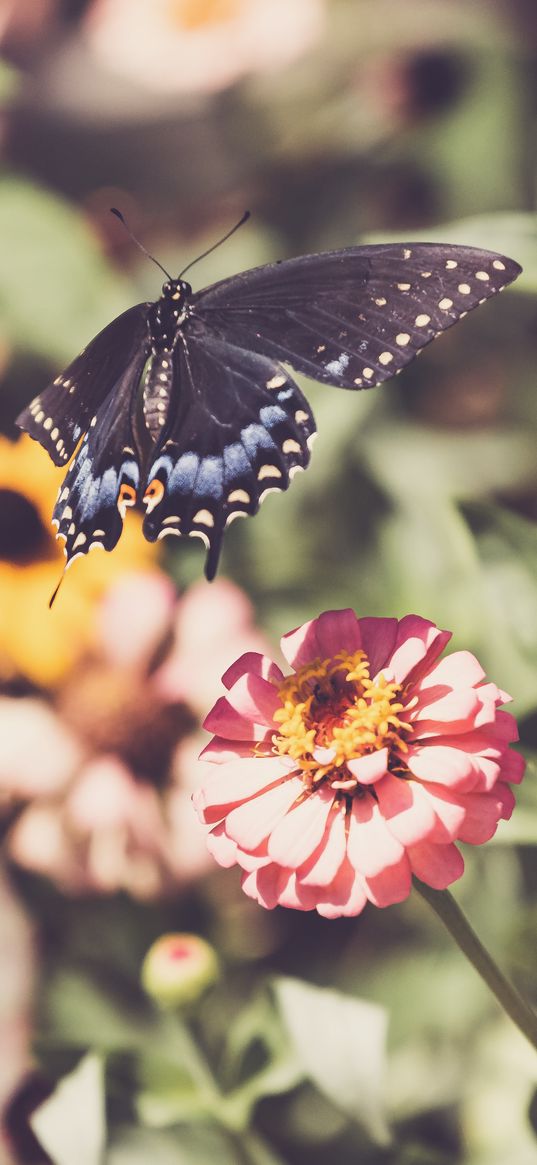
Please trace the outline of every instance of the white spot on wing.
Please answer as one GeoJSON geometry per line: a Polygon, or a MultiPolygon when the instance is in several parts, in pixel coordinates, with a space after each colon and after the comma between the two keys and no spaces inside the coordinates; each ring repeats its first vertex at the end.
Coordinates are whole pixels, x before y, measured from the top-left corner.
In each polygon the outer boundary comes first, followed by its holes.
{"type": "Polygon", "coordinates": [[[325,366],[325,370],[331,375],[340,375],[345,371],[349,363],[350,359],[349,355],[346,353],[342,353],[339,358],[329,361],[325,366]]]}
{"type": "Polygon", "coordinates": [[[206,509],[201,509],[193,516],[193,521],[204,525],[210,528],[214,526],[214,518],[210,511],[206,509]]]}
{"type": "Polygon", "coordinates": [[[245,490],[241,489],[236,489],[230,493],[227,499],[228,503],[237,503],[235,502],[249,503],[251,500],[249,493],[245,490]]]}
{"type": "Polygon", "coordinates": [[[273,465],[265,464],[260,469],[257,476],[259,481],[263,480],[269,477],[281,478],[282,474],[279,468],[273,465]]]}

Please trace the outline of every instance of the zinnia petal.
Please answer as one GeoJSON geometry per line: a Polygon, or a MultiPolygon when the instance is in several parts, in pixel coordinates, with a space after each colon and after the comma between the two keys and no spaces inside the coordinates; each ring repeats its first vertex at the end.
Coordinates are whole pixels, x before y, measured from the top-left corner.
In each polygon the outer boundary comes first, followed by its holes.
{"type": "Polygon", "coordinates": [[[280,668],[268,657],[260,653],[250,651],[245,653],[229,667],[222,677],[222,683],[227,690],[231,689],[238,679],[247,674],[260,676],[267,681],[278,684],[283,680],[283,674],[280,668]]]}
{"type": "Polygon", "coordinates": [[[363,756],[355,760],[348,761],[347,766],[350,771],[357,780],[362,785],[374,784],[386,773],[388,764],[388,749],[384,748],[374,752],[363,756]]]}
{"type": "Polygon", "coordinates": [[[398,629],[398,622],[396,618],[368,617],[358,619],[363,649],[365,651],[370,664],[370,675],[375,678],[391,657],[395,647],[398,629]]]}
{"type": "Polygon", "coordinates": [[[465,813],[464,821],[459,829],[458,836],[461,841],[473,844],[482,844],[490,839],[495,833],[500,820],[510,819],[515,803],[514,796],[511,789],[500,781],[490,793],[482,793],[466,794],[461,798],[465,813]]]}
{"type": "Polygon", "coordinates": [[[346,858],[346,839],[345,814],[338,809],[332,809],[332,813],[328,820],[323,838],[317,850],[306,864],[300,869],[300,879],[303,885],[307,886],[328,887],[333,883],[346,858]]]}
{"type": "Polygon", "coordinates": [[[366,883],[362,875],[356,872],[347,860],[342,866],[332,884],[317,892],[316,901],[316,908],[318,913],[326,918],[351,917],[358,915],[364,908],[367,903],[366,883]]]}
{"type": "Polygon", "coordinates": [[[431,800],[423,795],[422,788],[418,782],[397,779],[390,773],[376,786],[376,795],[378,799],[379,809],[391,833],[404,846],[412,845],[429,836],[434,830],[436,823],[436,817],[431,800]]]}
{"type": "Polygon", "coordinates": [[[240,764],[229,762],[215,770],[214,775],[208,776],[202,787],[194,793],[193,799],[196,810],[206,824],[211,824],[222,818],[239,804],[254,797],[281,782],[287,771],[283,766],[280,758],[253,758],[242,760],[240,764]]]}
{"type": "Polygon", "coordinates": [[[249,715],[241,715],[230,703],[227,697],[220,697],[204,721],[203,727],[218,736],[230,739],[243,740],[248,738],[254,741],[263,739],[267,732],[267,722],[256,723],[249,715]]]}
{"type": "Polygon", "coordinates": [[[326,788],[296,804],[274,828],[268,842],[268,853],[273,860],[294,870],[302,865],[317,848],[323,836],[326,824],[334,799],[334,793],[330,788],[326,788]]]}
{"type": "Polygon", "coordinates": [[[226,815],[226,832],[243,849],[250,851],[257,849],[262,842],[267,839],[301,793],[302,785],[299,778],[291,777],[286,781],[262,792],[258,797],[247,800],[226,815]]]}
{"type": "Polygon", "coordinates": [[[485,674],[481,666],[473,654],[468,651],[461,650],[452,653],[435,663],[421,679],[418,686],[421,693],[432,687],[444,685],[447,689],[464,688],[470,688],[475,686],[483,680],[485,674]]]}
{"type": "Polygon", "coordinates": [[[411,888],[411,870],[409,860],[406,853],[403,853],[398,863],[383,868],[376,876],[370,876],[365,879],[366,893],[369,900],[378,907],[383,908],[405,900],[409,895],[411,888]]]}
{"type": "Polygon", "coordinates": [[[261,676],[254,673],[245,673],[236,681],[228,692],[227,702],[238,714],[243,720],[267,726],[272,725],[274,713],[281,703],[274,685],[261,676]]]}
{"type": "Polygon", "coordinates": [[[328,611],[284,636],[281,641],[281,647],[283,654],[290,666],[296,669],[317,659],[332,658],[343,647],[351,653],[361,648],[360,624],[352,608],[344,610],[328,611]]]}
{"type": "Polygon", "coordinates": [[[404,852],[401,844],[389,830],[376,802],[369,796],[362,800],[354,799],[350,816],[347,849],[348,856],[352,866],[365,876],[375,876],[383,869],[399,862],[404,852]]]}
{"type": "Polygon", "coordinates": [[[461,876],[464,870],[464,861],[460,852],[454,844],[441,845],[424,841],[409,848],[407,852],[413,874],[421,880],[435,889],[441,890],[446,888],[461,876]]]}
{"type": "Polygon", "coordinates": [[[399,621],[394,647],[383,669],[386,677],[401,682],[407,678],[411,672],[415,672],[414,679],[418,678],[417,667],[421,665],[419,674],[423,673],[425,664],[429,665],[431,661],[437,658],[451,637],[451,633],[442,631],[429,621],[415,615],[408,615],[399,621]]]}

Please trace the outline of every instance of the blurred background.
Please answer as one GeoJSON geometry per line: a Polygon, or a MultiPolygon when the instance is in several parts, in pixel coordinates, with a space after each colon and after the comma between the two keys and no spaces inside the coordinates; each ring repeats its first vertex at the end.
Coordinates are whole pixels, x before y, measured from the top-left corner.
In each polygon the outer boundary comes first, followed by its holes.
{"type": "MultiPolygon", "coordinates": [[[[140,0],[0,0],[0,797],[3,856],[0,886],[1,1165],[171,1164],[340,1165],[528,1165],[536,1160],[536,1060],[419,899],[338,923],[283,910],[267,913],[242,896],[236,871],[215,869],[191,807],[203,718],[218,693],[218,676],[245,649],[276,651],[279,635],[325,608],[352,605],[360,615],[419,613],[454,631],[454,644],[474,650],[492,679],[513,695],[529,766],[514,817],[483,852],[471,850],[456,896],[484,940],[527,997],[535,1002],[537,798],[534,752],[537,747],[537,232],[536,227],[537,11],[529,0],[140,0]],[[270,497],[255,520],[234,524],[226,537],[220,577],[210,587],[203,579],[200,543],[150,546],[142,540],[139,516],[131,512],[118,549],[76,562],[51,613],[46,605],[64,564],[49,522],[61,476],[38,445],[18,436],[13,419],[99,329],[130,304],[159,296],[161,279],[108,211],[114,204],[168,271],[177,272],[251,209],[251,221],[191,273],[195,288],[250,266],[306,252],[392,238],[462,242],[500,251],[521,262],[525,273],[510,290],[443,337],[392,384],[354,394],[304,382],[320,431],[310,468],[285,495],[270,497]],[[140,986],[141,959],[154,939],[169,931],[203,935],[217,951],[221,976],[192,1016],[198,1051],[156,1013],[140,986]],[[324,1015],[317,988],[337,989],[359,1010],[361,1103],[345,1104],[304,1052],[298,1069],[289,1014],[324,1015]],[[60,1104],[51,1140],[32,1131],[30,1115],[67,1075],[73,1089],[60,1104]],[[199,1047],[229,1104],[209,1104],[199,1047]],[[303,980],[301,1006],[285,989],[303,980]]],[[[336,998],[328,1028],[311,1053],[349,1065],[336,998]]]]}

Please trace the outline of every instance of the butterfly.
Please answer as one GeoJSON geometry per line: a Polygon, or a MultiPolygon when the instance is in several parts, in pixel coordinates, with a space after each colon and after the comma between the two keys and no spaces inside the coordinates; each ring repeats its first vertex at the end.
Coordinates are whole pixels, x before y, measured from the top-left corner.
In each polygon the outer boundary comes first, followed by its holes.
{"type": "Polygon", "coordinates": [[[145,510],[143,533],[151,543],[168,535],[200,537],[207,548],[205,575],[210,580],[216,573],[225,528],[237,517],[255,514],[267,493],[286,490],[293,476],[307,467],[316,430],[311,408],[287,367],[325,384],[353,390],[371,387],[398,373],[436,336],[516,279],[522,267],[500,254],[469,247],[419,242],[351,247],[268,264],[227,278],[195,293],[182,276],[166,278],[159,300],[133,306],[103,329],[68,367],[17,417],[17,424],[39,442],[58,466],[70,463],[52,515],[68,564],[97,545],[110,552],[120,537],[127,509],[140,502],[145,510]]]}

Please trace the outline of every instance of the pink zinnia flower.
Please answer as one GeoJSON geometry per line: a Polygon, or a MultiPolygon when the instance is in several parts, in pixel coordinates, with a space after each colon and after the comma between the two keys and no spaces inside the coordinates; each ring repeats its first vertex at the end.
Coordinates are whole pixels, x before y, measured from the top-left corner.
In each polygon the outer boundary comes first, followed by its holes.
{"type": "Polygon", "coordinates": [[[352,610],[328,611],[282,638],[282,651],[293,671],[288,677],[264,655],[246,653],[222,677],[228,693],[217,701],[204,724],[215,736],[201,756],[217,764],[193,799],[201,819],[211,827],[209,848],[221,866],[241,865],[245,892],[267,908],[282,905],[333,917],[358,914],[368,901],[385,907],[409,896],[412,875],[441,890],[461,876],[464,861],[454,841],[480,844],[493,836],[499,820],[509,818],[515,802],[509,783],[522,780],[524,759],[508,746],[518,737],[515,719],[499,707],[511,698],[487,681],[475,656],[464,650],[439,658],[451,635],[421,617],[358,619],[352,610]]]}

